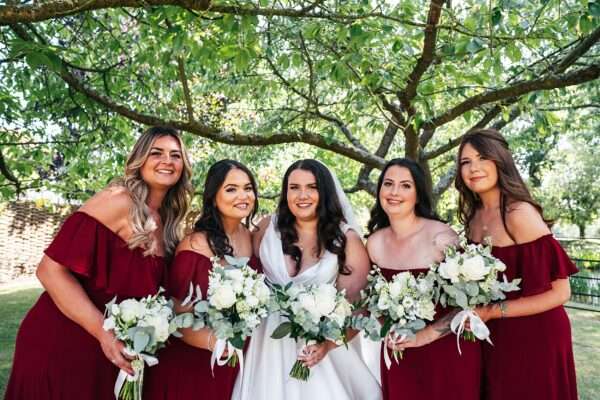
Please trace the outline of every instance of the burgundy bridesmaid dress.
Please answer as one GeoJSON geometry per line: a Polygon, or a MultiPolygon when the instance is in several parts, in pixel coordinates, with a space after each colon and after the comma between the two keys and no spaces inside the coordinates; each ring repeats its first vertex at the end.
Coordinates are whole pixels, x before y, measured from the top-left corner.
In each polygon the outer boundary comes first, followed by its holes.
{"type": "MultiPolygon", "coordinates": [[[[59,310],[47,292],[44,292],[22,322],[17,336],[13,367],[7,388],[5,400],[58,399],[114,400],[113,390],[118,370],[104,355],[97,340],[59,310]]],[[[72,272],[96,307],[103,312],[105,304],[117,295],[117,301],[134,297],[138,298],[158,292],[165,270],[165,262],[163,257],[144,256],[141,248],[129,249],[125,241],[96,219],[83,212],[75,212],[64,223],[54,240],[45,251],[46,255],[72,272]]]]}
{"type": "MultiPolygon", "coordinates": [[[[490,329],[493,346],[484,344],[483,349],[484,371],[484,398],[491,400],[520,399],[535,400],[577,400],[576,378],[572,347],[570,323],[563,305],[544,312],[530,316],[492,320],[487,324],[490,329]]],[[[506,275],[509,279],[522,278],[520,291],[508,293],[508,300],[539,294],[551,289],[551,282],[557,279],[563,279],[578,271],[558,242],[549,234],[527,243],[493,248],[492,254],[503,261],[507,265],[506,275]]]]}
{"type": "MultiPolygon", "coordinates": [[[[144,386],[144,400],[186,400],[191,399],[214,400],[230,400],[239,368],[214,365],[214,376],[210,365],[211,351],[191,346],[179,339],[172,337],[168,346],[158,352],[159,364],[146,370],[144,386]]],[[[208,289],[208,275],[213,265],[209,258],[194,251],[185,250],[178,253],[169,269],[168,288],[171,296],[182,301],[188,294],[191,282],[194,286],[199,285],[205,297],[208,289]]],[[[260,265],[256,258],[252,257],[249,262],[250,266],[260,271],[260,265]]]]}
{"type": "MultiPolygon", "coordinates": [[[[481,395],[481,377],[482,373],[481,358],[481,342],[460,341],[462,356],[458,353],[456,337],[453,333],[422,347],[406,349],[398,364],[392,359],[392,367],[388,370],[384,362],[382,353],[381,362],[381,380],[384,400],[479,400],[481,395]]],[[[390,281],[395,274],[403,271],[381,268],[383,275],[390,281]]],[[[436,309],[435,321],[448,313],[451,309],[445,309],[438,305],[436,309]]],[[[428,269],[409,269],[415,276],[428,271],[428,269]]]]}

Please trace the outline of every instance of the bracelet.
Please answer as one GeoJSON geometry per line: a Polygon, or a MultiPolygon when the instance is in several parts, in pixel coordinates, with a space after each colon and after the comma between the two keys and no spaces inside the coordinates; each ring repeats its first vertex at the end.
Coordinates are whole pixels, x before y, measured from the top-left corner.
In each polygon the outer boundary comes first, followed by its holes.
{"type": "Polygon", "coordinates": [[[500,310],[501,316],[501,318],[505,318],[507,315],[507,305],[505,301],[502,301],[498,303],[498,305],[500,310]]]}

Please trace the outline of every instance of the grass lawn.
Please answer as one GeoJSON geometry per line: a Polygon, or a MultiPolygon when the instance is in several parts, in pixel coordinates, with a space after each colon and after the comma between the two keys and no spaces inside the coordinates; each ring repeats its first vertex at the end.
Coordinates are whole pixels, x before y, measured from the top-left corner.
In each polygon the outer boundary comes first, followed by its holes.
{"type": "MultiPolygon", "coordinates": [[[[600,312],[577,310],[569,308],[568,312],[573,326],[573,343],[575,355],[580,400],[595,400],[600,398],[600,312]]],[[[15,336],[20,322],[24,315],[41,293],[41,289],[34,287],[25,287],[23,288],[0,289],[0,397],[4,398],[4,392],[10,371],[14,347],[15,336]]]]}

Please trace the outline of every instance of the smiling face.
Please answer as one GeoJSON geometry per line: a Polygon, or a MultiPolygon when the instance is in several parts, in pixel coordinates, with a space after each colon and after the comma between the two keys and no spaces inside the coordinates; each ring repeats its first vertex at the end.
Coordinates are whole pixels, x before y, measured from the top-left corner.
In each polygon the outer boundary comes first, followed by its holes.
{"type": "Polygon", "coordinates": [[[251,180],[245,172],[237,168],[232,168],[227,174],[215,197],[215,204],[220,214],[225,218],[244,219],[250,215],[254,208],[256,199],[251,180]]]}
{"type": "Polygon", "coordinates": [[[468,189],[479,194],[484,193],[497,187],[498,181],[498,171],[495,162],[484,157],[468,142],[463,148],[459,160],[461,177],[468,189]]]}
{"type": "Polygon", "coordinates": [[[287,185],[287,204],[290,211],[298,220],[312,220],[317,218],[317,211],[319,203],[319,193],[315,176],[309,171],[301,169],[295,169],[289,174],[287,185]]]}
{"type": "Polygon", "coordinates": [[[182,151],[178,141],[172,136],[166,135],[157,138],[153,143],[146,159],[140,170],[141,178],[152,188],[167,189],[175,185],[181,177],[184,166],[182,151]]]}
{"type": "Polygon", "coordinates": [[[388,216],[397,215],[407,215],[415,212],[415,206],[418,200],[417,193],[414,180],[408,168],[394,165],[388,168],[385,173],[379,193],[379,200],[383,209],[388,216]]]}

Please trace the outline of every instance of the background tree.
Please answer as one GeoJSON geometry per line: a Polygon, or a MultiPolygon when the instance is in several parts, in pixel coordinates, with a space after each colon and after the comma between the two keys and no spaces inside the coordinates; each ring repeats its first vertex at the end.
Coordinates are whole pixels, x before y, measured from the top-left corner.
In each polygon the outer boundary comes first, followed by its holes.
{"type": "MultiPolygon", "coordinates": [[[[365,193],[373,194],[375,172],[391,156],[406,156],[416,160],[426,169],[436,200],[448,189],[454,175],[453,153],[462,135],[472,128],[494,126],[524,144],[543,141],[542,154],[562,137],[548,108],[560,108],[586,112],[599,75],[600,2],[575,0],[419,1],[406,0],[244,1],[65,0],[0,6],[0,120],[4,134],[0,146],[3,196],[10,197],[27,188],[47,187],[68,197],[83,198],[115,174],[140,124],[169,124],[187,133],[186,139],[196,157],[199,173],[212,159],[233,153],[256,169],[267,195],[276,193],[281,168],[297,156],[317,156],[337,170],[355,202],[366,202],[365,193]]],[[[546,155],[530,152],[531,165],[539,166],[535,159],[546,155]]],[[[539,173],[531,169],[530,176],[536,180],[539,173]]]]}

